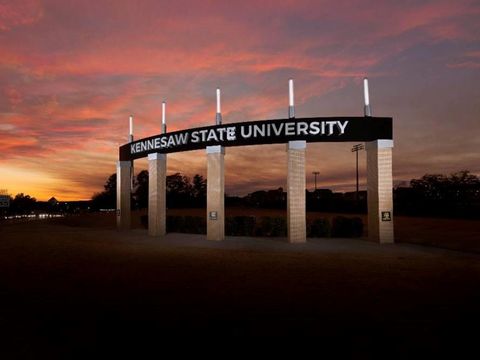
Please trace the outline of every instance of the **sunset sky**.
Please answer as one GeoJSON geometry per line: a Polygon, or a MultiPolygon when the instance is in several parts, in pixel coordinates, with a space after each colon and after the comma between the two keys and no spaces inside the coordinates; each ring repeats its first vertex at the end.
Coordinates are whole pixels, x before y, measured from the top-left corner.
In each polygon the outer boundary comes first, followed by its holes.
{"type": "MultiPolygon", "coordinates": [[[[215,117],[215,88],[222,88],[222,110],[224,123],[286,117],[288,106],[288,78],[295,78],[296,117],[325,116],[358,116],[363,114],[362,77],[369,76],[373,115],[394,118],[394,178],[396,184],[427,173],[447,173],[467,169],[480,175],[480,1],[245,1],[128,1],[9,0],[0,2],[0,187],[12,193],[25,192],[43,201],[53,196],[60,200],[89,199],[115,170],[119,146],[127,141],[129,113],[135,115],[135,138],[159,134],[162,100],[167,100],[167,120],[169,131],[213,124],[215,117]]],[[[251,147],[228,148],[226,152],[226,193],[243,194],[260,189],[284,187],[286,182],[286,157],[284,144],[251,147]]],[[[308,144],[307,155],[307,188],[313,188],[313,171],[319,171],[318,186],[344,191],[353,190],[355,183],[355,157],[350,151],[352,143],[336,144],[308,144]]],[[[168,155],[168,173],[181,172],[189,175],[206,173],[206,159],[204,150],[168,155]]],[[[146,159],[136,162],[136,171],[146,167],[146,159]]],[[[361,175],[365,174],[365,154],[361,153],[361,175]]]]}

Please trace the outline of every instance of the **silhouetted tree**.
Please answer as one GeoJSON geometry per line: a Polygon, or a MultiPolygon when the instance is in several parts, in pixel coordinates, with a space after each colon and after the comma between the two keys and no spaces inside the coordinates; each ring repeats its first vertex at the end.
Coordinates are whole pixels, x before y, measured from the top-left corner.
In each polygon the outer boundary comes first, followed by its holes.
{"type": "Polygon", "coordinates": [[[10,207],[10,211],[15,214],[28,214],[32,212],[35,208],[37,200],[29,195],[25,195],[24,193],[20,193],[15,196],[11,202],[10,207]]]}
{"type": "Polygon", "coordinates": [[[104,190],[109,194],[116,194],[117,177],[116,173],[112,174],[111,174],[107,180],[104,186],[104,190]]]}
{"type": "Polygon", "coordinates": [[[167,192],[180,194],[183,193],[190,193],[191,191],[191,185],[189,180],[187,176],[182,175],[179,173],[175,173],[175,174],[167,176],[166,181],[167,192]]]}
{"type": "Polygon", "coordinates": [[[464,170],[447,176],[439,174],[427,174],[419,179],[412,179],[410,183],[411,188],[399,188],[395,189],[395,202],[396,210],[401,213],[413,215],[442,216],[476,218],[480,217],[480,178],[466,170],[464,170]]]}
{"type": "MultiPolygon", "coordinates": [[[[166,177],[166,185],[167,207],[175,208],[182,207],[197,207],[205,206],[206,200],[206,180],[200,175],[194,175],[192,183],[189,178],[179,173],[175,173],[166,177]]],[[[136,208],[148,208],[148,197],[149,175],[147,170],[144,170],[139,172],[135,179],[134,186],[135,190],[133,195],[134,203],[136,208]]]]}
{"type": "Polygon", "coordinates": [[[107,180],[104,186],[104,191],[99,193],[95,193],[92,197],[92,208],[96,210],[101,209],[112,209],[116,208],[116,174],[111,174],[107,180]]]}
{"type": "Polygon", "coordinates": [[[192,186],[188,177],[184,176],[179,173],[175,173],[175,174],[167,176],[166,180],[167,196],[167,207],[174,208],[184,207],[188,207],[192,206],[192,186]]]}
{"type": "Polygon", "coordinates": [[[149,174],[147,170],[141,170],[135,178],[135,188],[134,197],[136,208],[148,208],[148,194],[149,178],[149,174]]]}
{"type": "Polygon", "coordinates": [[[207,181],[201,175],[197,174],[193,177],[192,186],[192,194],[194,198],[194,202],[197,207],[203,207],[207,204],[206,203],[207,181]]]}
{"type": "MultiPolygon", "coordinates": [[[[412,179],[409,187],[395,187],[394,192],[394,209],[396,214],[430,216],[440,216],[474,218],[480,218],[480,178],[466,170],[447,175],[427,174],[419,179],[412,179]]],[[[194,207],[205,207],[207,182],[201,175],[195,175],[191,181],[188,177],[178,173],[166,177],[167,207],[171,208],[194,207]]],[[[360,192],[360,204],[355,199],[355,193],[335,193],[327,189],[319,189],[312,192],[306,191],[307,209],[311,211],[348,212],[366,212],[367,195],[366,191],[360,192]]],[[[286,208],[286,194],[281,187],[275,190],[264,190],[251,193],[244,197],[227,198],[225,203],[235,206],[249,206],[261,208],[286,208]]],[[[94,195],[92,203],[94,209],[105,208],[115,208],[116,196],[116,174],[111,174],[104,186],[104,191],[94,195]]],[[[148,170],[143,170],[136,177],[132,205],[142,208],[148,207],[148,170]]],[[[19,205],[23,197],[30,198],[19,193],[19,205]]],[[[13,198],[12,206],[16,203],[13,198]]]]}
{"type": "Polygon", "coordinates": [[[281,187],[275,190],[264,190],[256,191],[247,195],[245,198],[245,205],[250,206],[261,208],[282,208],[286,206],[286,194],[281,187]]]}

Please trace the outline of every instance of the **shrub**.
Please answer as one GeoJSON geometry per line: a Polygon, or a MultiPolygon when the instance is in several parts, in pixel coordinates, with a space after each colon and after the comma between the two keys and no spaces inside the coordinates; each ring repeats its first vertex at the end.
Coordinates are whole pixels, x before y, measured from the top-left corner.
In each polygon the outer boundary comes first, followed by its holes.
{"type": "Polygon", "coordinates": [[[363,232],[363,223],[360,217],[351,218],[347,218],[342,216],[338,216],[333,219],[332,223],[331,236],[334,237],[358,237],[362,236],[363,232]]]}
{"type": "Polygon", "coordinates": [[[140,218],[141,225],[145,228],[149,229],[148,228],[148,215],[142,215],[140,218]]]}
{"type": "Polygon", "coordinates": [[[184,228],[184,224],[185,222],[183,217],[181,216],[167,216],[166,225],[167,229],[167,232],[185,232],[184,228]]]}
{"type": "Polygon", "coordinates": [[[281,217],[276,217],[272,219],[272,229],[270,235],[271,236],[278,237],[282,237],[287,236],[287,223],[285,218],[281,217]]]}
{"type": "Polygon", "coordinates": [[[287,224],[285,218],[281,217],[261,217],[256,227],[254,232],[255,236],[262,236],[271,237],[282,236],[286,236],[287,232],[287,224]]]}
{"type": "Polygon", "coordinates": [[[253,236],[254,234],[255,222],[255,218],[250,216],[237,216],[231,217],[226,218],[226,230],[225,228],[226,235],[241,236],[253,236]]]}
{"type": "Polygon", "coordinates": [[[261,217],[256,227],[255,231],[255,235],[258,236],[269,236],[272,226],[270,217],[261,217]]]}
{"type": "Polygon", "coordinates": [[[307,236],[310,237],[329,237],[330,235],[331,229],[330,222],[326,219],[322,218],[320,219],[316,219],[309,223],[307,227],[307,236]]]}
{"type": "MultiPolygon", "coordinates": [[[[253,236],[276,237],[283,237],[287,235],[287,225],[285,217],[261,217],[258,222],[254,216],[236,216],[226,218],[225,226],[226,224],[225,234],[231,236],[253,236]]],[[[360,237],[363,233],[363,223],[360,217],[350,218],[339,216],[333,219],[331,227],[328,219],[316,219],[308,223],[307,232],[307,237],[360,237]]],[[[196,216],[167,216],[166,222],[167,232],[174,232],[200,234],[206,234],[206,222],[205,218],[196,216]]],[[[141,215],[141,224],[148,229],[148,215],[141,215]]]]}
{"type": "Polygon", "coordinates": [[[181,232],[197,234],[202,234],[206,233],[206,222],[204,218],[203,217],[193,216],[185,216],[183,220],[184,227],[183,229],[179,229],[178,232],[181,232]]]}

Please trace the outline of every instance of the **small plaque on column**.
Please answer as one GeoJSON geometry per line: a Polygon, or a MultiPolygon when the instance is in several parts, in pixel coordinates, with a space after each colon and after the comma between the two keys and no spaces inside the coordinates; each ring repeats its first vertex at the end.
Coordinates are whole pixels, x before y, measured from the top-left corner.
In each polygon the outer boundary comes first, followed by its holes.
{"type": "Polygon", "coordinates": [[[381,218],[382,221],[391,221],[391,212],[389,211],[382,211],[381,214],[382,215],[381,218]]]}

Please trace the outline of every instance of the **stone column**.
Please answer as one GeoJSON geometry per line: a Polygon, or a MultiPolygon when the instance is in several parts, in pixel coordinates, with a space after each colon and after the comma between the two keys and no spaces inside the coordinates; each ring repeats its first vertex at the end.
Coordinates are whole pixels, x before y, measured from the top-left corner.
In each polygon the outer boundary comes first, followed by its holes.
{"type": "Polygon", "coordinates": [[[377,140],[366,143],[367,157],[367,189],[368,211],[368,236],[370,240],[381,243],[394,243],[393,206],[392,156],[393,140],[377,140]]]}
{"type": "Polygon", "coordinates": [[[289,243],[302,243],[306,242],[306,196],[305,163],[306,141],[290,141],[287,145],[288,160],[287,189],[287,217],[288,239],[289,243]]]}
{"type": "Polygon", "coordinates": [[[117,228],[120,230],[125,230],[130,229],[131,225],[131,175],[132,161],[119,161],[117,164],[117,195],[116,216],[117,228]]]}
{"type": "Polygon", "coordinates": [[[149,174],[148,205],[148,232],[150,236],[164,236],[166,233],[166,169],[167,171],[166,162],[166,155],[158,153],[148,154],[149,174]]]}
{"type": "Polygon", "coordinates": [[[225,239],[225,225],[224,202],[224,161],[225,149],[221,146],[206,146],[207,160],[207,240],[211,240],[220,241],[225,239]]]}

